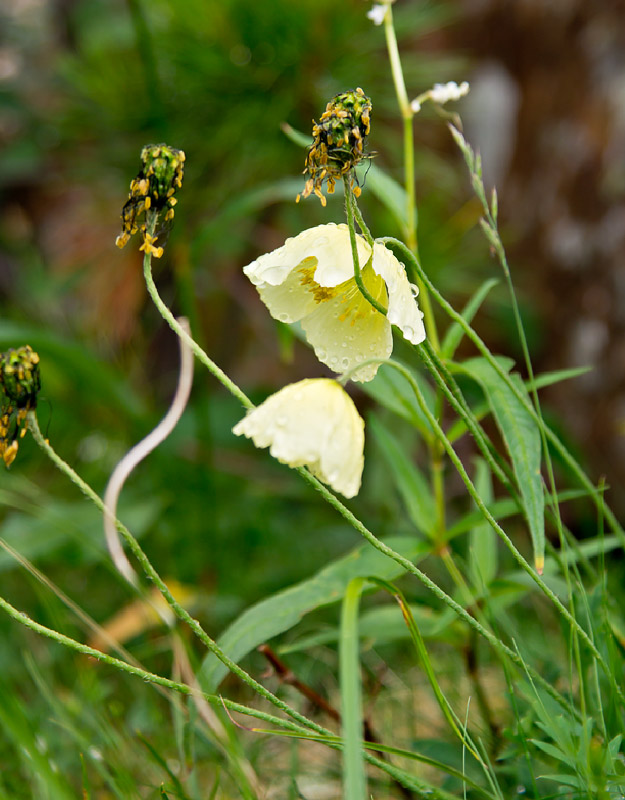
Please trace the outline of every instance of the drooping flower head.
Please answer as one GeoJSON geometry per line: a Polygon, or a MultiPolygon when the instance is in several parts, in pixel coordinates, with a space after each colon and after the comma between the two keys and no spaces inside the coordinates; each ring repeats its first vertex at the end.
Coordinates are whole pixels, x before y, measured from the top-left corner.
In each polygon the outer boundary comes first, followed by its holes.
{"type": "Polygon", "coordinates": [[[247,414],[232,430],[235,435],[244,435],[260,448],[269,447],[274,458],[293,467],[306,467],[319,479],[348,498],[355,496],[359,491],[364,463],[364,423],[350,397],[338,383],[329,379],[307,379],[283,388],[247,414]]]}
{"type": "Polygon", "coordinates": [[[4,395],[0,412],[0,455],[7,467],[13,462],[18,450],[18,439],[25,435],[27,428],[27,415],[29,411],[36,408],[38,394],[41,387],[39,364],[39,355],[28,345],[15,349],[11,349],[0,355],[0,382],[4,395]]]}
{"type": "MultiPolygon", "coordinates": [[[[366,138],[370,130],[371,102],[360,87],[337,95],[329,102],[318,123],[313,120],[313,142],[308,151],[304,173],[309,176],[301,196],[305,198],[314,193],[325,207],[326,200],[321,190],[326,181],[328,194],[334,193],[335,183],[352,170],[366,156],[365,149],[366,138]]],[[[360,193],[360,188],[355,184],[352,175],[352,186],[357,197],[360,193]]]]}
{"type": "MultiPolygon", "coordinates": [[[[336,372],[351,371],[367,359],[387,359],[392,351],[392,325],[396,325],[410,342],[417,345],[425,339],[423,316],[416,303],[417,288],[409,283],[404,268],[391,251],[379,243],[374,243],[373,252],[363,237],[357,235],[357,247],[362,279],[370,295],[388,310],[386,316],[375,309],[365,298],[356,286],[348,226],[330,223],[304,231],[273,252],[263,255],[243,269],[274,318],[287,323],[299,321],[318,359],[336,372]]],[[[349,378],[356,381],[368,381],[375,377],[379,365],[370,363],[352,373],[349,378]]]]}
{"type": "Polygon", "coordinates": [[[140,249],[160,259],[164,248],[155,246],[157,237],[147,233],[147,216],[149,212],[161,216],[165,222],[173,220],[176,202],[175,193],[182,185],[184,171],[185,153],[163,144],[145,146],[141,152],[142,168],[130,184],[129,198],[121,211],[122,232],[116,239],[117,246],[123,248],[133,234],[142,231],[143,243],[140,249]]]}

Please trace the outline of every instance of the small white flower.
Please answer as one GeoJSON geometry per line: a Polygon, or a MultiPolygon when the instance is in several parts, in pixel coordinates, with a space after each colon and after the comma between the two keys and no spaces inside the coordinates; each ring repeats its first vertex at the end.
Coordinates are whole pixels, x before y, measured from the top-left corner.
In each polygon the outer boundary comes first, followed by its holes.
{"type": "Polygon", "coordinates": [[[411,102],[411,108],[414,114],[418,113],[421,109],[421,102],[418,100],[420,99],[416,99],[411,102]]]}
{"type": "MultiPolygon", "coordinates": [[[[409,283],[403,266],[389,249],[378,243],[374,243],[372,263],[366,266],[372,251],[363,237],[357,235],[357,248],[363,281],[369,293],[387,309],[386,316],[374,309],[361,293],[354,280],[352,256],[348,226],[330,223],[304,231],[273,252],[263,255],[243,269],[274,318],[287,323],[301,321],[302,327],[319,360],[336,372],[350,371],[367,359],[387,359],[392,353],[392,324],[400,328],[405,338],[416,345],[425,339],[423,316],[416,302],[417,288],[409,283]]],[[[349,375],[352,380],[367,381],[375,377],[379,365],[371,363],[349,375]]]]}
{"type": "Polygon", "coordinates": [[[372,8],[367,12],[367,16],[377,27],[383,24],[387,11],[387,4],[374,4],[372,8]]]}
{"type": "Polygon", "coordinates": [[[462,82],[459,86],[455,81],[450,81],[445,84],[437,83],[427,94],[432,101],[439,104],[444,104],[450,101],[456,101],[468,94],[470,87],[467,81],[462,82]]]}
{"type": "Polygon", "coordinates": [[[259,406],[251,411],[233,429],[233,433],[251,438],[257,447],[269,447],[274,458],[293,467],[306,466],[315,476],[349,499],[358,493],[364,464],[364,423],[350,397],[336,381],[325,379],[308,379],[289,385],[272,395],[259,406]]]}

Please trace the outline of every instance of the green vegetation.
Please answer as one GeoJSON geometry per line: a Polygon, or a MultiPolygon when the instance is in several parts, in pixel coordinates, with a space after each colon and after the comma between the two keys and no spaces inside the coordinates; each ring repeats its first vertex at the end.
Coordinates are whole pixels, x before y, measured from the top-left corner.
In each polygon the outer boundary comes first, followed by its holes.
{"type": "Polygon", "coordinates": [[[480,157],[464,137],[457,105],[469,86],[433,83],[462,75],[462,61],[410,53],[411,36],[445,27],[452,14],[445,3],[380,4],[374,26],[362,3],[217,1],[89,3],[64,13],[66,46],[54,48],[27,16],[6,14],[16,41],[51,60],[41,97],[30,97],[27,66],[0,97],[24,135],[14,137],[0,159],[0,176],[8,198],[0,238],[10,274],[0,326],[0,456],[0,572],[0,799],[205,798],[526,798],[618,799],[625,796],[623,653],[625,634],[622,560],[625,532],[575,450],[541,408],[540,389],[583,373],[580,369],[534,375],[525,305],[516,295],[499,228],[497,194],[484,186],[480,157]],[[175,391],[170,428],[121,474],[119,501],[104,491],[117,464],[158,425],[175,391]],[[510,316],[510,353],[493,353],[479,332],[481,319],[493,310],[510,316]],[[419,131],[449,126],[450,158],[423,147],[419,131]],[[305,411],[303,386],[324,413],[305,411]],[[105,495],[111,527],[104,535],[105,495]]]}

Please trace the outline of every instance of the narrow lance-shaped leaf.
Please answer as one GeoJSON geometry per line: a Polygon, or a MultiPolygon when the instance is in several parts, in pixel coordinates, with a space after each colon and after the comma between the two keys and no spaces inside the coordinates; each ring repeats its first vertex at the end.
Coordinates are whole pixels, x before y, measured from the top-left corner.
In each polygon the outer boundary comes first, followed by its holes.
{"type": "MultiPolygon", "coordinates": [[[[489,523],[482,519],[480,523],[474,526],[470,533],[470,555],[469,564],[471,575],[476,586],[480,588],[487,587],[497,574],[497,537],[489,523]]],[[[493,499],[492,483],[489,468],[483,459],[477,458],[474,483],[479,495],[487,506],[491,506],[493,499]]]]}
{"type": "MultiPolygon", "coordinates": [[[[482,386],[510,456],[517,481],[525,514],[531,535],[536,570],[541,575],[544,567],[545,532],[544,527],[544,496],[541,472],[541,442],[539,430],[528,412],[486,359],[476,358],[464,362],[458,366],[482,386]]],[[[519,390],[525,393],[525,388],[519,375],[511,375],[519,390]]]]}
{"type": "Polygon", "coordinates": [[[416,527],[430,538],[433,538],[436,521],[435,504],[429,484],[419,469],[395,437],[391,434],[374,414],[370,414],[368,418],[368,425],[380,447],[394,480],[397,489],[403,500],[409,516],[416,527]]]}
{"type": "Polygon", "coordinates": [[[360,674],[360,657],[358,627],[358,614],[360,597],[365,579],[357,577],[348,583],[341,611],[341,628],[339,648],[340,664],[341,716],[341,734],[343,741],[343,797],[347,800],[365,800],[367,792],[363,741],[362,743],[363,723],[362,690],[360,674]]]}
{"type": "MultiPolygon", "coordinates": [[[[237,663],[260,644],[295,626],[305,614],[319,607],[340,601],[350,580],[356,577],[372,575],[391,580],[404,573],[402,567],[366,543],[347,555],[327,566],[310,578],[265,599],[243,612],[218,639],[219,646],[229,657],[237,663]]],[[[208,654],[204,660],[198,675],[202,687],[213,692],[229,671],[213,654],[208,654]]],[[[411,537],[393,537],[385,542],[412,562],[425,556],[428,550],[428,544],[411,537]]]]}
{"type": "MultiPolygon", "coordinates": [[[[470,324],[482,303],[492,288],[500,282],[496,279],[489,279],[482,284],[476,291],[463,309],[461,313],[466,322],[470,324]]],[[[464,331],[458,322],[453,322],[447,330],[441,346],[441,355],[445,358],[452,358],[464,335],[464,331]]]]}

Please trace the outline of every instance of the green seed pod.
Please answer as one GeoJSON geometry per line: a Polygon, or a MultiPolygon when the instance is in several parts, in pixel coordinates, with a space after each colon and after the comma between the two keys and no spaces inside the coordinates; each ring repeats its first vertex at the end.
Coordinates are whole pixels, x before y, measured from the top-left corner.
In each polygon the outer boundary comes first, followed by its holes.
{"type": "MultiPolygon", "coordinates": [[[[366,138],[370,130],[371,101],[364,93],[362,88],[337,94],[328,104],[318,123],[314,121],[313,132],[313,142],[308,152],[304,173],[309,175],[302,197],[307,197],[313,192],[321,201],[324,206],[326,202],[321,190],[323,183],[327,181],[327,192],[333,194],[336,181],[351,171],[364,158],[368,157],[365,151],[366,138]]],[[[356,195],[360,195],[360,188],[354,184],[354,179],[352,174],[352,186],[356,195]]]]}

